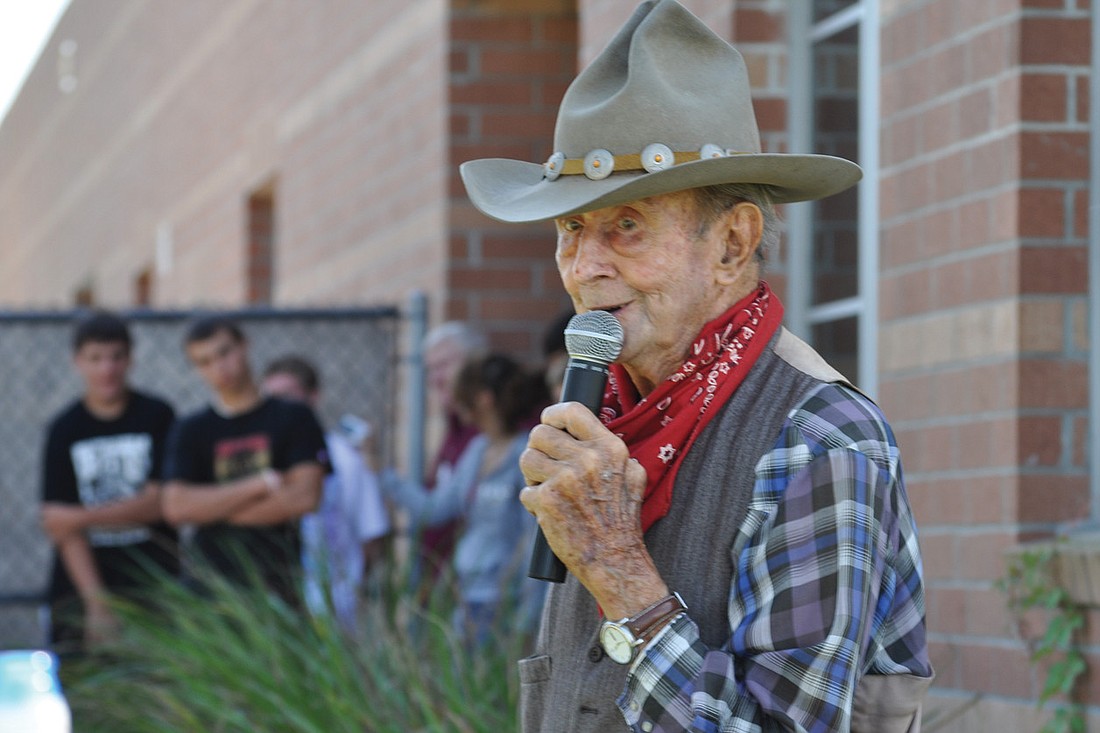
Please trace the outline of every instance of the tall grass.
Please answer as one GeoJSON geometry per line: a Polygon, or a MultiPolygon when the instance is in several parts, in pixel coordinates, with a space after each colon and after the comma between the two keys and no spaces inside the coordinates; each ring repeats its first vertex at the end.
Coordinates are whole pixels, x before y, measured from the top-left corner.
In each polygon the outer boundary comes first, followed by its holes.
{"type": "Polygon", "coordinates": [[[517,686],[513,664],[526,640],[521,634],[505,631],[480,648],[471,650],[456,635],[450,625],[451,592],[435,593],[427,612],[409,602],[400,579],[390,578],[362,615],[359,633],[354,637],[342,631],[333,616],[309,617],[263,591],[238,589],[213,576],[201,596],[165,578],[145,602],[117,605],[124,624],[120,638],[73,665],[65,681],[77,733],[340,733],[434,731],[505,733],[515,729],[517,686]]]}

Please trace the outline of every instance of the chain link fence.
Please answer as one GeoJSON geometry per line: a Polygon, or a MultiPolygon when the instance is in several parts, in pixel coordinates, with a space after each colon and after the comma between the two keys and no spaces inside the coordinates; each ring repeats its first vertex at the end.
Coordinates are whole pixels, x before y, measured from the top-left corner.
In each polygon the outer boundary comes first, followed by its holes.
{"type": "MultiPolygon", "coordinates": [[[[80,394],[83,388],[71,365],[71,333],[78,312],[39,314],[0,313],[0,648],[37,646],[43,643],[45,631],[41,616],[52,554],[38,521],[41,467],[46,427],[53,416],[80,394]]],[[[257,377],[270,360],[293,352],[316,364],[322,381],[322,400],[317,412],[323,424],[331,427],[344,412],[359,415],[376,426],[393,426],[396,412],[399,329],[402,321],[396,307],[352,310],[242,311],[235,313],[249,340],[251,362],[257,377]]],[[[130,322],[134,343],[131,384],[170,401],[181,416],[207,404],[209,391],[187,363],[182,350],[183,333],[195,314],[141,312],[122,315],[130,322]]],[[[386,455],[393,455],[392,430],[377,431],[386,455]]]]}

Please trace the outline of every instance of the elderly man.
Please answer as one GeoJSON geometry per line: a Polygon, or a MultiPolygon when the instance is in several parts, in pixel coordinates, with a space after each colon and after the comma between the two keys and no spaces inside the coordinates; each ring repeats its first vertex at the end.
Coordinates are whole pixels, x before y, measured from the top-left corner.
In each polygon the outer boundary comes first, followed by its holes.
{"type": "Polygon", "coordinates": [[[606,310],[621,323],[626,337],[598,418],[576,402],[549,407],[532,433],[521,464],[529,485],[521,496],[571,575],[548,596],[535,656],[521,661],[523,724],[527,731],[696,730],[917,731],[920,701],[932,675],[927,653],[919,550],[893,435],[878,408],[782,326],[782,305],[761,279],[761,248],[777,237],[773,203],[821,198],[852,186],[861,175],[854,163],[829,156],[761,154],[744,61],[736,51],[673,0],[643,3],[605,50],[571,85],[559,109],[554,152],[544,165],[498,159],[467,162],[461,170],[471,200],[486,214],[507,222],[556,221],[559,274],[578,311],[606,310]]]}

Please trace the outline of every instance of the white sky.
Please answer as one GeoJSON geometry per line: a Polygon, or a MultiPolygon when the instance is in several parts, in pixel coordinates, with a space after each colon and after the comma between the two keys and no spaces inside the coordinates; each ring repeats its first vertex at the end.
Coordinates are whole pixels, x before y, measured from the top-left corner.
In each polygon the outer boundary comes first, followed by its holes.
{"type": "Polygon", "coordinates": [[[50,36],[56,23],[71,0],[0,0],[0,123],[5,116],[10,106],[50,36]]]}

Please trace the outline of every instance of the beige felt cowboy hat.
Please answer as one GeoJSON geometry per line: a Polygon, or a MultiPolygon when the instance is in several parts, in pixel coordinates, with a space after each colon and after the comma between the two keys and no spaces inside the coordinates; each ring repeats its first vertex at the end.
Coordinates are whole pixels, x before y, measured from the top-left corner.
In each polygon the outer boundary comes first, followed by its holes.
{"type": "Polygon", "coordinates": [[[823,155],[762,153],[745,65],[740,53],[674,0],[650,0],[642,4],[601,54],[572,82],[562,101],[556,125],[553,155],[543,164],[506,159],[483,159],[466,162],[459,168],[471,202],[486,215],[507,222],[534,222],[602,208],[665,193],[721,183],[755,183],[769,186],[776,203],[817,199],[845,190],[861,179],[861,169],[849,160],[823,155]]]}

